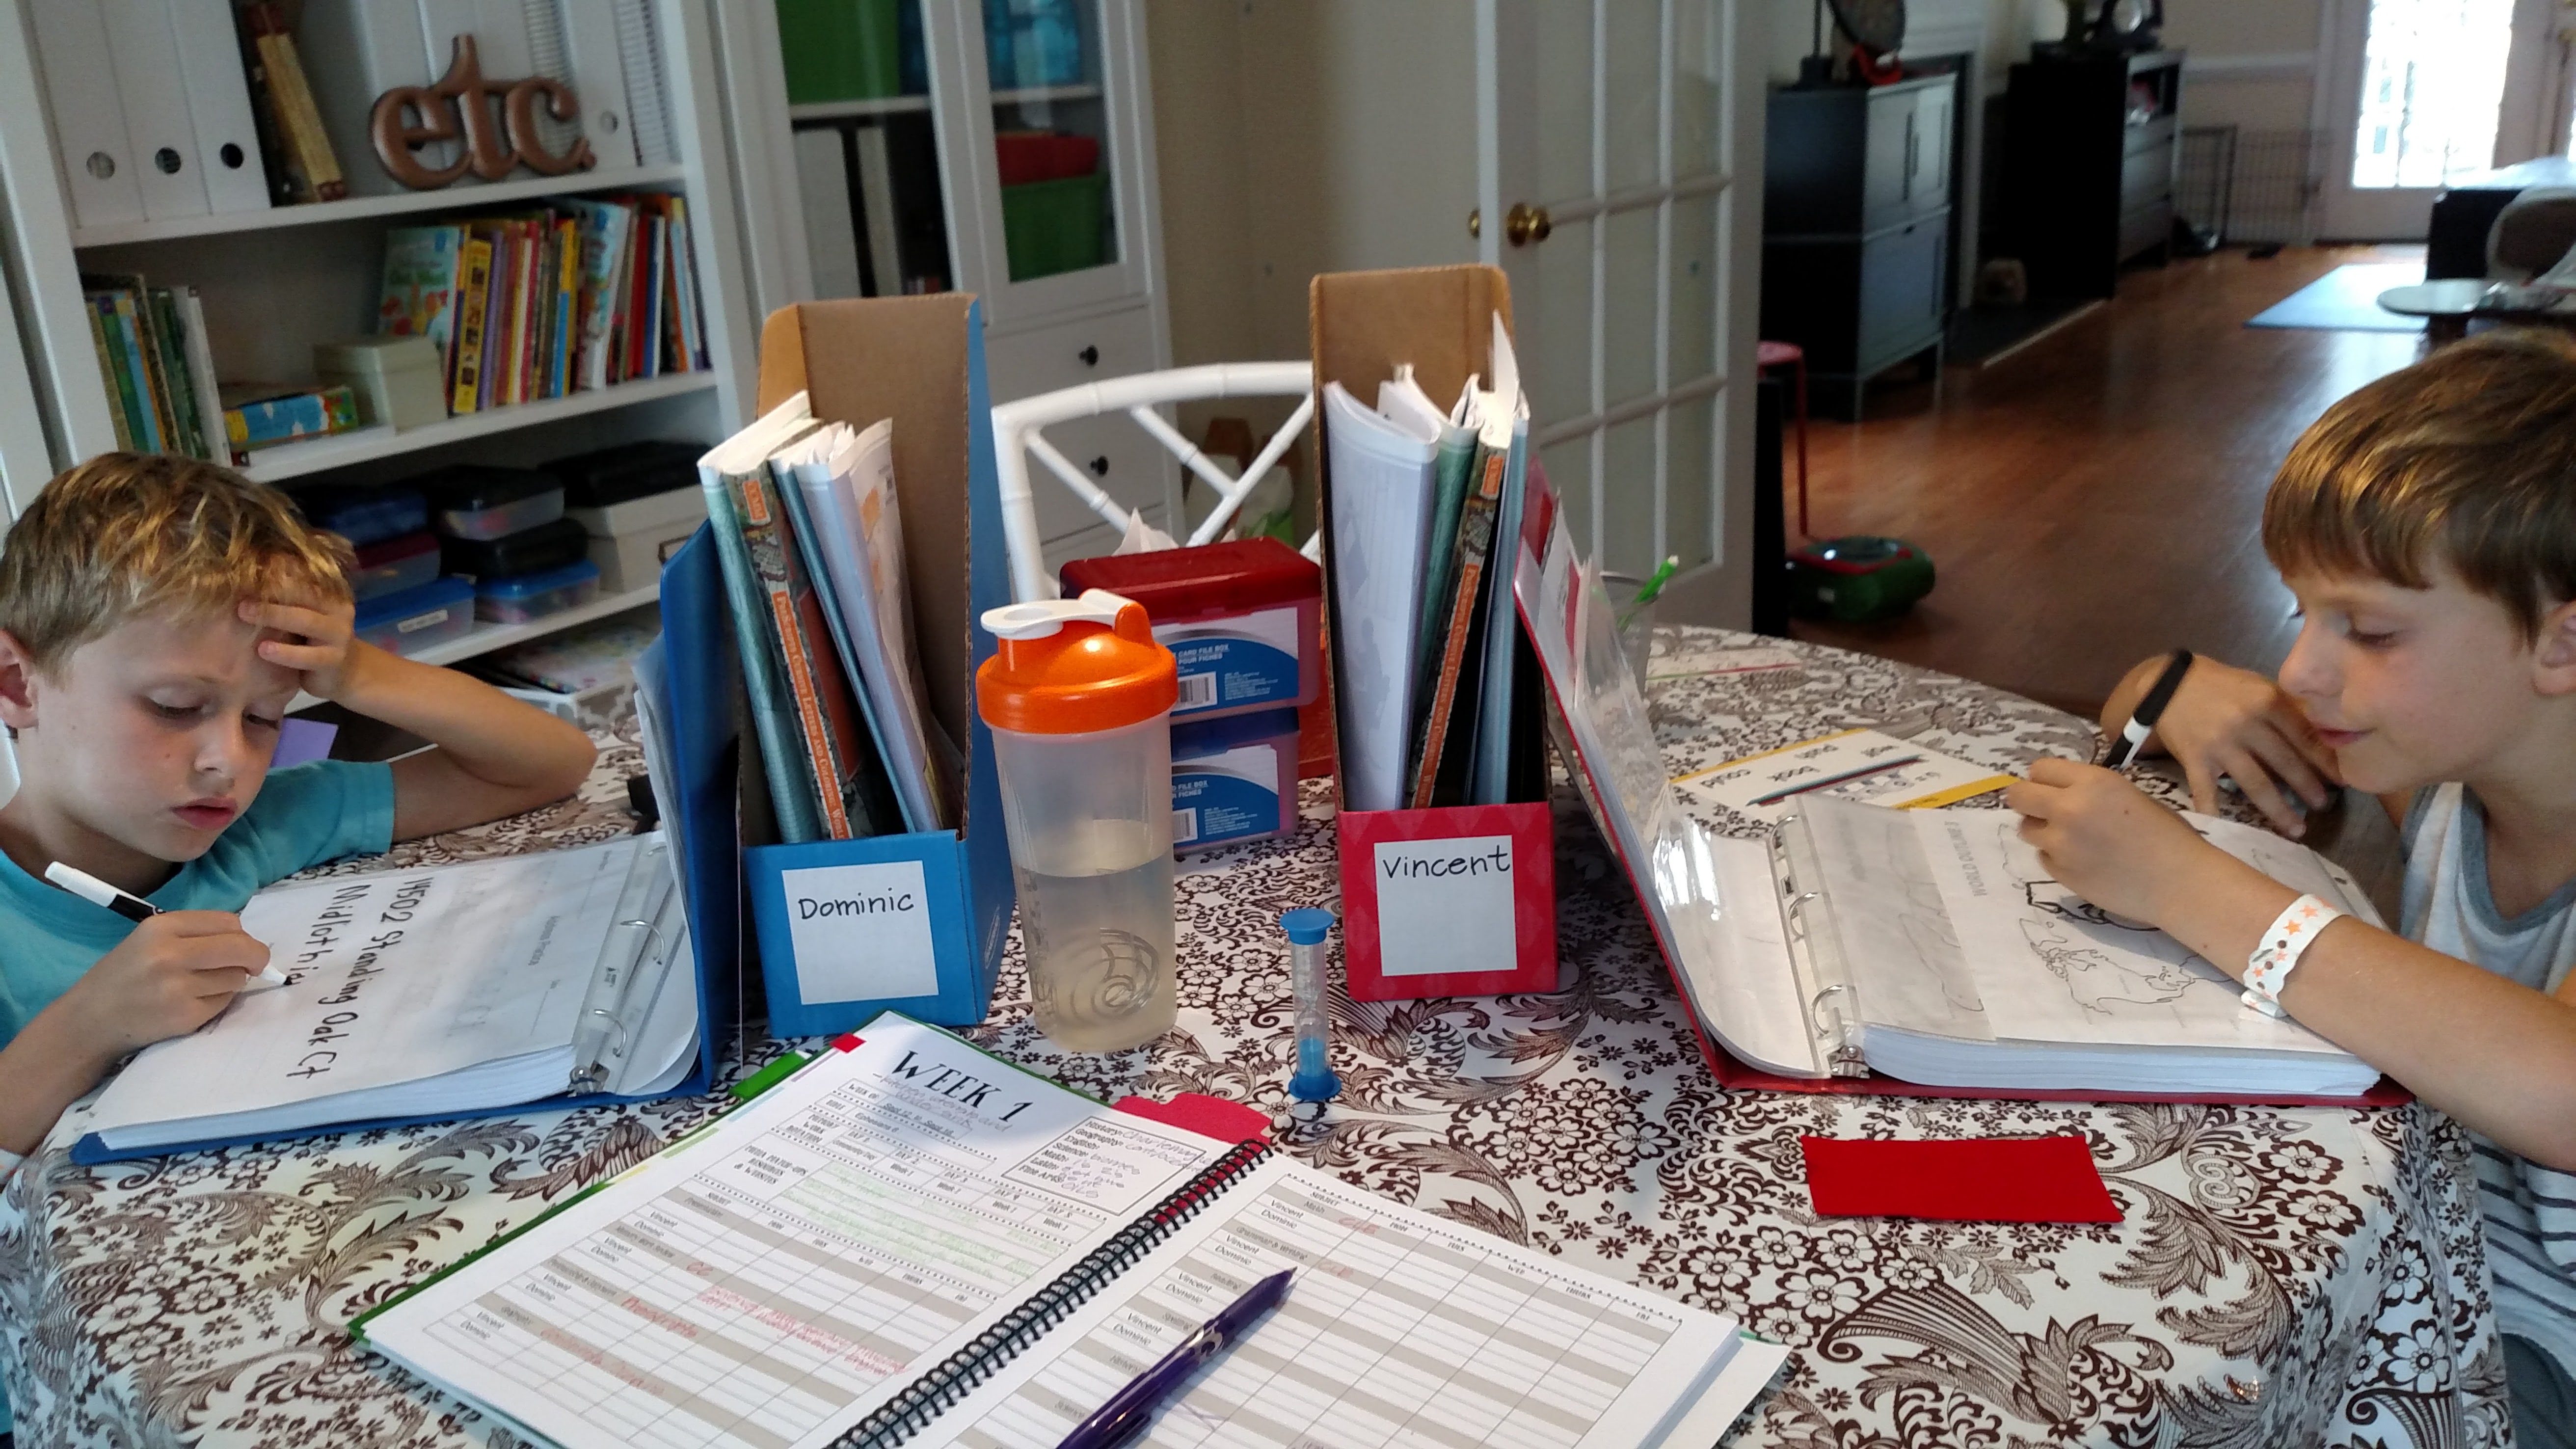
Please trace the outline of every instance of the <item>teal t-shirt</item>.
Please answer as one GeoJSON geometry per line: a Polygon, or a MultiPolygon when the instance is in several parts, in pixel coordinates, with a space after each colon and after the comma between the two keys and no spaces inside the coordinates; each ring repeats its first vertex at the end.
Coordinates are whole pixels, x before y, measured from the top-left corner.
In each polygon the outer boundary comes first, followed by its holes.
{"type": "MultiPolygon", "coordinates": [[[[271,773],[248,811],[224,831],[205,854],[187,864],[146,899],[163,910],[240,910],[258,889],[307,868],[349,855],[380,853],[391,845],[394,797],[391,767],[383,763],[318,761],[271,773]]],[[[0,856],[0,989],[0,1044],[9,1040],[134,928],[126,919],[30,875],[4,853],[0,856]]],[[[0,1388],[0,1435],[12,1426],[4,1387],[0,1388]]]]}
{"type": "MultiPolygon", "coordinates": [[[[218,837],[213,846],[146,898],[162,910],[239,910],[258,889],[309,867],[349,855],[383,852],[390,846],[393,812],[392,776],[389,764],[318,761],[272,773],[247,811],[218,837]]],[[[0,856],[0,962],[0,1044],[8,1041],[134,928],[125,918],[32,876],[4,854],[0,856]]]]}

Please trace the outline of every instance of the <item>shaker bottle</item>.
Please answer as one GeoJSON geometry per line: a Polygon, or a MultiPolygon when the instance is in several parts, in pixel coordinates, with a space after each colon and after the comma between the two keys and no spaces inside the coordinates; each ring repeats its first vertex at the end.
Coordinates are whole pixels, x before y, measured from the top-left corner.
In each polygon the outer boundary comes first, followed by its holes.
{"type": "Polygon", "coordinates": [[[1082,1051],[1112,1051],[1147,1043],[1172,1027],[1176,1010],[1169,714],[1178,694],[1176,658],[1153,638],[1146,609],[1118,595],[1094,588],[1077,598],[1020,603],[986,611],[982,625],[999,639],[999,652],[977,670],[978,711],[992,732],[1036,1023],[1059,1046],[1082,1051]]]}

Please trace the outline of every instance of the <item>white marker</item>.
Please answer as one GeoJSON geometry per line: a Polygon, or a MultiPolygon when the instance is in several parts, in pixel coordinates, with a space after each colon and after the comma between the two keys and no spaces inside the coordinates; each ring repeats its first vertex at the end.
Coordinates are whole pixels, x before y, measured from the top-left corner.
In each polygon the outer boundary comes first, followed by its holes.
{"type": "MultiPolygon", "coordinates": [[[[115,912],[139,924],[162,912],[148,902],[67,864],[58,861],[49,864],[45,872],[46,879],[77,896],[115,912]]],[[[270,964],[246,982],[242,990],[246,992],[284,986],[289,979],[270,964]]]]}

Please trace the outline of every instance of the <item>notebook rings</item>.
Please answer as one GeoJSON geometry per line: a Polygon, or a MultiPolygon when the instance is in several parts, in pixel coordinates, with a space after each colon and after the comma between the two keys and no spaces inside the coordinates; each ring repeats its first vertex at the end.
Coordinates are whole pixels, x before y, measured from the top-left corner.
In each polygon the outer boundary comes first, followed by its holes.
{"type": "Polygon", "coordinates": [[[1185,1185],[1104,1243],[1015,1310],[927,1372],[914,1385],[834,1441],[834,1449],[873,1449],[902,1445],[1000,1369],[1072,1309],[1080,1305],[1224,1189],[1241,1179],[1267,1152],[1267,1143],[1247,1140],[1219,1159],[1203,1176],[1185,1185]]]}

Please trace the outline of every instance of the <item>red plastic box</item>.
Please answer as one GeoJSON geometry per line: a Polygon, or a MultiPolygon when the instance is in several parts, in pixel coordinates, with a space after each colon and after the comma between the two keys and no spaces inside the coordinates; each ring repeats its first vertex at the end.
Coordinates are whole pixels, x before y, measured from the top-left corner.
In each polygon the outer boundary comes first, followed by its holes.
{"type": "Polygon", "coordinates": [[[1172,713],[1176,722],[1305,705],[1316,698],[1322,675],[1320,623],[1322,572],[1317,564],[1277,540],[1265,537],[1196,547],[1071,561],[1059,574],[1067,595],[1099,587],[1142,603],[1154,623],[1154,637],[1179,658],[1180,697],[1172,713]]]}

